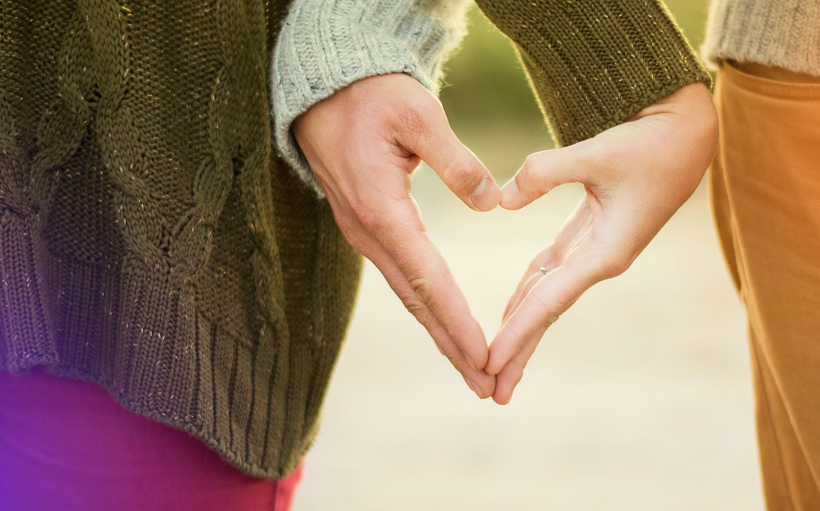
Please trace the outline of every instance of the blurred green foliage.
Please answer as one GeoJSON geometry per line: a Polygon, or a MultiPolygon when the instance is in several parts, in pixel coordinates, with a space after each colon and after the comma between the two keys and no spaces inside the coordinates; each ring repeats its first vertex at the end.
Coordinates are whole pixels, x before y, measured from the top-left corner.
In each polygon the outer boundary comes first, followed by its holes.
{"type": "MultiPolygon", "coordinates": [[[[484,162],[499,179],[504,180],[514,173],[527,155],[533,152],[553,147],[552,141],[512,44],[481,13],[477,8],[473,7],[469,14],[470,29],[458,53],[446,63],[445,85],[440,96],[453,128],[459,136],[484,162]]],[[[709,0],[670,0],[665,3],[694,47],[698,48],[703,39],[709,0]]]]}

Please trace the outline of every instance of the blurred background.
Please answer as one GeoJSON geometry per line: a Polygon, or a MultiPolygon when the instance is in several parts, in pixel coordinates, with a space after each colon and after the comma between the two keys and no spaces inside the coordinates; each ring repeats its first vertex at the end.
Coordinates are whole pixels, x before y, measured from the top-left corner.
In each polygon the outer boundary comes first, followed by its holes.
{"type": "MultiPolygon", "coordinates": [[[[295,511],[512,510],[763,510],[755,443],[751,381],[745,336],[745,317],[726,272],[710,216],[707,188],[703,184],[624,275],[590,289],[546,334],[509,406],[502,407],[476,398],[391,291],[375,267],[367,264],[351,329],[328,394],[320,434],[306,460],[304,482],[297,492],[295,511]]],[[[579,185],[565,185],[520,212],[472,213],[445,189],[433,172],[424,167],[415,174],[413,188],[432,237],[445,256],[490,339],[499,326],[501,313],[531,257],[550,241],[583,194],[579,185]]],[[[553,145],[511,44],[474,8],[469,14],[471,29],[458,54],[447,63],[447,85],[440,96],[456,133],[481,158],[502,185],[513,175],[528,154],[553,145]]],[[[666,3],[696,48],[702,40],[708,1],[677,0],[666,3]]]]}

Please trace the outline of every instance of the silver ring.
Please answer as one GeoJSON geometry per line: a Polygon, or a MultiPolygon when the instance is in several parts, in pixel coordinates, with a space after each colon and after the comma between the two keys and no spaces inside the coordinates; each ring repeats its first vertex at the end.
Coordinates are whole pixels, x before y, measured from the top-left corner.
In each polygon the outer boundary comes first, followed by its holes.
{"type": "Polygon", "coordinates": [[[545,275],[550,271],[545,268],[546,267],[540,267],[539,270],[545,275]]]}

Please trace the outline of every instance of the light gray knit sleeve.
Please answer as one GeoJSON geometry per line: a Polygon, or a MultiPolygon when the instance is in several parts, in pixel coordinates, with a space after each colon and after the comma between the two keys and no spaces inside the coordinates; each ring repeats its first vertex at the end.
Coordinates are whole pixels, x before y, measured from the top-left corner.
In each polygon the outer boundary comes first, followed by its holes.
{"type": "Polygon", "coordinates": [[[710,11],[705,40],[701,50],[702,57],[716,69],[722,61],[732,60],[745,63],[755,63],[782,68],[799,73],[820,76],[820,2],[800,0],[713,0],[710,11]]]}
{"type": "Polygon", "coordinates": [[[415,78],[433,93],[437,93],[441,63],[460,40],[464,32],[465,0],[294,0],[272,55],[271,76],[272,113],[275,126],[274,135],[276,146],[280,154],[292,167],[303,181],[321,197],[323,193],[303,156],[291,131],[292,122],[313,105],[356,81],[371,76],[399,72],[405,73],[415,78]]]}

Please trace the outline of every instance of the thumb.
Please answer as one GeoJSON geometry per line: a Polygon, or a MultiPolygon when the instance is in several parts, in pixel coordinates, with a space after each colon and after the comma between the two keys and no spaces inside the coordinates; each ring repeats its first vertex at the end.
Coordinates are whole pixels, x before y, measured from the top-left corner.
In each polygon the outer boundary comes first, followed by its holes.
{"type": "Polygon", "coordinates": [[[587,144],[581,142],[567,147],[535,153],[527,157],[524,164],[512,180],[503,187],[501,203],[502,207],[509,210],[517,210],[531,203],[559,185],[574,182],[586,183],[591,174],[590,169],[590,159],[587,144]]]}
{"type": "Polygon", "coordinates": [[[490,173],[476,155],[461,142],[452,130],[440,104],[431,97],[431,104],[415,112],[412,129],[399,130],[398,140],[404,149],[416,155],[429,165],[439,176],[447,187],[468,206],[479,211],[488,211],[496,207],[500,200],[500,189],[490,173]]]}

